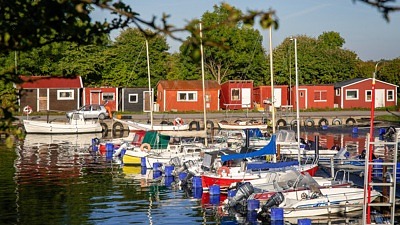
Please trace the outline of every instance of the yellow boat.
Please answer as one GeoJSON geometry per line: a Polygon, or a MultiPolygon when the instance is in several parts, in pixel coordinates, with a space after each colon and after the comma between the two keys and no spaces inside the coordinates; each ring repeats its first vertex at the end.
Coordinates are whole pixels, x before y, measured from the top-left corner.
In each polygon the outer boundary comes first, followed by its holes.
{"type": "Polygon", "coordinates": [[[142,157],[146,157],[148,154],[147,152],[139,151],[141,150],[138,151],[134,149],[135,150],[126,150],[125,154],[123,156],[122,160],[125,166],[126,165],[134,165],[141,166],[141,161],[142,157]]]}

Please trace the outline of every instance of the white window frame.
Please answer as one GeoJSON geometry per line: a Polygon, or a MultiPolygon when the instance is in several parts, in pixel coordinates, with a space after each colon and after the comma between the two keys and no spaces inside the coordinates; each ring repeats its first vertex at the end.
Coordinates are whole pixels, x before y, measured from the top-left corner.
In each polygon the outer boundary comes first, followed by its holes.
{"type": "Polygon", "coordinates": [[[115,93],[111,92],[105,92],[103,93],[102,94],[102,100],[105,101],[115,101],[115,93]],[[108,95],[112,96],[112,99],[104,99],[105,94],[107,96],[108,95]]]}
{"type": "Polygon", "coordinates": [[[128,102],[131,103],[138,103],[138,99],[139,95],[137,93],[135,94],[128,94],[128,102]],[[132,101],[130,100],[131,96],[136,96],[136,101],[132,101]]]}
{"type": "Polygon", "coordinates": [[[345,99],[348,100],[359,100],[359,90],[357,89],[347,89],[346,92],[345,99]],[[351,91],[355,91],[357,95],[357,97],[355,98],[351,98],[348,96],[348,92],[350,92],[351,91]]]}
{"type": "Polygon", "coordinates": [[[314,102],[327,102],[327,96],[328,98],[327,94],[328,95],[326,90],[314,90],[314,96],[315,98],[315,93],[318,92],[320,97],[320,100],[318,100],[314,99],[314,102]],[[326,93],[326,99],[322,99],[322,94],[323,92],[326,93]]]}
{"type": "Polygon", "coordinates": [[[232,88],[231,91],[231,101],[240,101],[241,99],[241,89],[239,88],[232,88]],[[237,98],[238,97],[237,99],[232,98],[234,97],[234,96],[232,92],[235,90],[239,91],[238,92],[237,98]]]}
{"type": "Polygon", "coordinates": [[[197,102],[198,96],[198,92],[196,91],[178,91],[177,94],[177,102],[197,102]],[[194,99],[190,99],[189,101],[189,95],[192,94],[193,94],[194,99]],[[181,94],[185,94],[185,98],[183,99],[180,98],[181,94]]]}
{"type": "Polygon", "coordinates": [[[74,100],[74,90],[57,90],[57,100],[74,100]],[[71,97],[63,97],[59,96],[62,94],[60,93],[65,93],[68,92],[71,94],[71,97]]]}
{"type": "Polygon", "coordinates": [[[395,91],[392,89],[388,90],[386,90],[386,101],[391,102],[395,100],[395,91]],[[389,97],[389,92],[392,92],[392,97],[390,100],[389,97]]]}
{"type": "Polygon", "coordinates": [[[371,102],[372,100],[372,90],[366,90],[365,93],[365,102],[371,102]],[[368,97],[368,92],[369,92],[371,97],[369,101],[367,97],[368,97]]]}

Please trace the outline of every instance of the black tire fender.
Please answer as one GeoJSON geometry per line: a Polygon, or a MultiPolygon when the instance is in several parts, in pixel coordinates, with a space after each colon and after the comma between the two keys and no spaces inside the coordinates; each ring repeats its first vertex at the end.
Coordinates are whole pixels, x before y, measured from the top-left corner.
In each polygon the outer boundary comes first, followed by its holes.
{"type": "Polygon", "coordinates": [[[306,122],[304,122],[306,127],[314,127],[315,125],[315,123],[313,119],[309,118],[304,121],[306,122]]]}
{"type": "Polygon", "coordinates": [[[346,119],[346,124],[347,126],[351,126],[356,124],[356,122],[354,118],[350,118],[346,119]]]}
{"type": "Polygon", "coordinates": [[[329,125],[328,120],[325,118],[321,118],[318,123],[319,127],[322,127],[324,125],[329,125]]]}
{"type": "Polygon", "coordinates": [[[279,119],[276,123],[277,127],[281,126],[280,125],[281,123],[283,127],[287,126],[287,124],[286,120],[282,119],[279,119]]]}
{"type": "Polygon", "coordinates": [[[342,124],[342,120],[340,118],[336,118],[332,120],[332,125],[341,125],[342,124]]]}

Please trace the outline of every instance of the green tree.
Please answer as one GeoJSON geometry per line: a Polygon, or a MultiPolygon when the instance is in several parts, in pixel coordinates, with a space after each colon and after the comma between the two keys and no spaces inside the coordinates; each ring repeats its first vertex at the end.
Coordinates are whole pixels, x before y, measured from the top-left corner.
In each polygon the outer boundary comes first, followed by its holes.
{"type": "Polygon", "coordinates": [[[194,35],[188,38],[183,44],[180,49],[181,53],[181,59],[186,69],[182,71],[188,79],[199,79],[201,74],[200,69],[199,53],[200,47],[188,44],[202,41],[208,47],[204,47],[204,57],[206,72],[206,78],[215,80],[219,83],[229,79],[253,80],[257,83],[262,83],[265,70],[266,63],[262,46],[262,37],[258,31],[246,25],[241,21],[234,23],[225,23],[231,15],[232,10],[238,17],[243,15],[241,11],[234,8],[230,9],[226,8],[226,5],[222,4],[219,6],[214,6],[214,11],[204,13],[200,21],[205,28],[203,31],[203,38],[199,40],[199,35],[194,35]],[[220,44],[214,46],[208,44],[211,40],[220,44]]]}

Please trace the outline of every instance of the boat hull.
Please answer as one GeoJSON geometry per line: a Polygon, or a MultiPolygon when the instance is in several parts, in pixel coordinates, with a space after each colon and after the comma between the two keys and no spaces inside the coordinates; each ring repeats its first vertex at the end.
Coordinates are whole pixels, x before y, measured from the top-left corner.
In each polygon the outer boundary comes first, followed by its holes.
{"type": "Polygon", "coordinates": [[[261,130],[265,130],[268,129],[268,125],[266,124],[243,124],[245,125],[237,124],[230,124],[218,123],[220,129],[235,130],[250,129],[255,129],[257,128],[261,130]]]}
{"type": "Polygon", "coordinates": [[[89,133],[98,133],[102,132],[102,127],[100,123],[93,122],[93,123],[88,122],[83,124],[79,123],[75,124],[71,123],[48,123],[44,121],[43,121],[24,120],[24,125],[25,131],[26,133],[39,134],[66,134],[89,133]]]}

